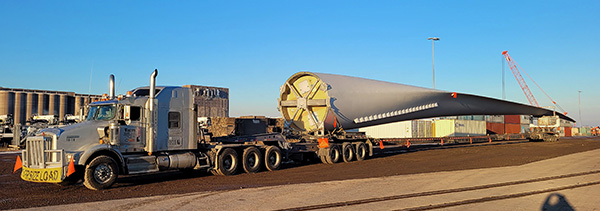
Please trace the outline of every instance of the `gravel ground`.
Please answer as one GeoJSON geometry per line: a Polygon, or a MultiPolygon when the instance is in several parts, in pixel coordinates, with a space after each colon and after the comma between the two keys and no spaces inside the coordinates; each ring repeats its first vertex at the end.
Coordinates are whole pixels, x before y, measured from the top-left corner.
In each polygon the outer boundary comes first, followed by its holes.
{"type": "Polygon", "coordinates": [[[389,147],[383,150],[377,148],[375,157],[364,161],[329,165],[319,163],[307,164],[285,164],[281,170],[273,172],[262,172],[254,174],[242,174],[231,176],[213,176],[209,174],[198,172],[185,174],[178,171],[174,171],[148,175],[128,176],[121,176],[111,189],[100,191],[90,191],[80,184],[62,187],[54,184],[23,182],[19,177],[20,169],[16,175],[12,173],[17,154],[0,154],[0,209],[25,208],[116,199],[220,190],[227,190],[278,185],[377,177],[433,172],[520,165],[532,162],[574,153],[586,151],[600,148],[600,138],[592,137],[579,137],[577,138],[563,138],[558,142],[537,142],[515,141],[491,144],[463,145],[424,148],[412,147],[408,150],[402,147],[389,147]]]}

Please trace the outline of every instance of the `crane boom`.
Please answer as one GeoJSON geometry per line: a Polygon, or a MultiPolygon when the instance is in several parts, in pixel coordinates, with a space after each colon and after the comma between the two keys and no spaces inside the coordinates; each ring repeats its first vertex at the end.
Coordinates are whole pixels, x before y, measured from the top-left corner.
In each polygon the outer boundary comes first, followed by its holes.
{"type": "Polygon", "coordinates": [[[540,107],[537,101],[531,92],[523,78],[520,73],[519,69],[518,69],[516,64],[512,59],[506,50],[502,52],[511,70],[519,84],[523,91],[529,102],[532,106],[540,107]]]}

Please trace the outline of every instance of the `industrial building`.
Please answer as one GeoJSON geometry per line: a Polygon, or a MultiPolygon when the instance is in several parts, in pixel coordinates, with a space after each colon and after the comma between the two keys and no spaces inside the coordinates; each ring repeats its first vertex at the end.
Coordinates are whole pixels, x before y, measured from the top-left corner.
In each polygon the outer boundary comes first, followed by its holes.
{"type": "Polygon", "coordinates": [[[77,115],[84,111],[85,105],[101,98],[101,95],[79,94],[72,92],[59,91],[26,89],[14,88],[8,88],[0,87],[0,115],[12,115],[14,120],[14,124],[23,124],[34,115],[56,115],[62,119],[68,114],[77,115]]]}

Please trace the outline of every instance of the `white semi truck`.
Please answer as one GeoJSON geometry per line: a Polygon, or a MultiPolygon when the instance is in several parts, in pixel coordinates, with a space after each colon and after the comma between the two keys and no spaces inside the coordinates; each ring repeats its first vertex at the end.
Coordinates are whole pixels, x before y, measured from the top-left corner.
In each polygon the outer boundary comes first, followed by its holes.
{"type": "MultiPolygon", "coordinates": [[[[246,172],[257,172],[264,168],[270,171],[277,170],[284,159],[310,154],[314,155],[326,153],[332,157],[327,160],[338,162],[342,154],[336,144],[332,143],[333,153],[323,152],[316,142],[297,141],[294,143],[288,142],[282,133],[269,133],[244,136],[232,136],[206,141],[200,127],[195,109],[193,92],[190,88],[169,86],[155,86],[155,79],[159,71],[155,70],[150,77],[150,86],[137,88],[126,95],[115,96],[114,83],[114,75],[110,76],[109,94],[107,99],[91,103],[85,121],[80,123],[57,128],[49,128],[39,131],[36,136],[27,137],[25,149],[22,153],[22,167],[21,178],[26,181],[56,183],[69,183],[83,179],[83,183],[88,189],[98,190],[110,187],[117,180],[117,175],[147,173],[173,169],[196,169],[208,171],[218,175],[231,175],[242,169],[246,172]]],[[[368,140],[364,139],[343,146],[351,146],[350,152],[354,152],[357,147],[360,152],[355,159],[361,160],[372,153],[365,145],[368,140]]]]}

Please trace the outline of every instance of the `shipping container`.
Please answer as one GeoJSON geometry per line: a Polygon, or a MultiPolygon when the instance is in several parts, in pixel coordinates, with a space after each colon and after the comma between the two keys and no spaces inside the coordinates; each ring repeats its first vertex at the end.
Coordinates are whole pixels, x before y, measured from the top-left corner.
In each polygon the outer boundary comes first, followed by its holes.
{"type": "Polygon", "coordinates": [[[477,136],[486,135],[486,125],[485,121],[469,120],[450,120],[447,119],[443,120],[435,120],[435,137],[445,137],[449,136],[453,137],[470,136],[477,136]]]}
{"type": "Polygon", "coordinates": [[[486,122],[486,126],[487,134],[504,134],[504,123],[486,122]]]}
{"type": "Polygon", "coordinates": [[[520,115],[520,123],[523,124],[529,124],[533,121],[531,121],[532,117],[531,115],[520,115]]]}
{"type": "Polygon", "coordinates": [[[568,121],[566,120],[560,119],[560,127],[571,127],[573,126],[573,122],[568,121]]]}
{"type": "Polygon", "coordinates": [[[422,138],[433,137],[434,134],[433,131],[432,121],[424,120],[414,120],[412,121],[404,121],[373,126],[361,128],[359,128],[359,132],[365,132],[369,136],[373,138],[422,138]]]}
{"type": "Polygon", "coordinates": [[[558,132],[559,130],[559,136],[564,137],[570,137],[571,135],[571,127],[559,127],[558,132]]]}
{"type": "Polygon", "coordinates": [[[519,115],[505,115],[504,118],[504,123],[509,124],[520,124],[521,116],[519,115]]]}
{"type": "Polygon", "coordinates": [[[520,124],[521,128],[521,133],[526,133],[530,132],[530,125],[527,123],[522,123],[520,124]]]}
{"type": "Polygon", "coordinates": [[[474,120],[483,121],[485,120],[485,116],[481,115],[468,115],[466,116],[458,116],[457,119],[462,120],[474,120]]]}
{"type": "Polygon", "coordinates": [[[580,131],[579,129],[581,128],[572,128],[571,131],[571,136],[580,136],[579,131],[580,131]]]}
{"type": "Polygon", "coordinates": [[[508,134],[517,134],[521,133],[521,124],[512,124],[506,123],[504,124],[505,128],[505,133],[508,134]]]}
{"type": "Polygon", "coordinates": [[[502,115],[489,115],[485,116],[485,118],[486,123],[487,122],[494,123],[504,123],[504,116],[502,115]]]}

